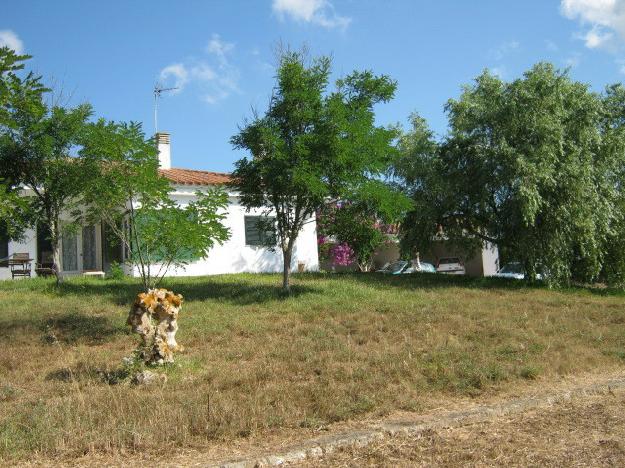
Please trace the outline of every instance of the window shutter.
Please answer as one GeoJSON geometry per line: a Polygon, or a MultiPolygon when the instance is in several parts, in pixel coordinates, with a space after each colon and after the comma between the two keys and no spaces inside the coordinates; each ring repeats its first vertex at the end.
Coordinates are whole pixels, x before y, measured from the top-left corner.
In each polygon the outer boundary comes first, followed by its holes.
{"type": "Polygon", "coordinates": [[[275,217],[247,216],[244,217],[245,224],[245,237],[246,245],[255,246],[261,246],[266,245],[268,239],[273,239],[273,233],[262,231],[259,225],[259,221],[264,223],[268,222],[275,222],[275,217]]]}

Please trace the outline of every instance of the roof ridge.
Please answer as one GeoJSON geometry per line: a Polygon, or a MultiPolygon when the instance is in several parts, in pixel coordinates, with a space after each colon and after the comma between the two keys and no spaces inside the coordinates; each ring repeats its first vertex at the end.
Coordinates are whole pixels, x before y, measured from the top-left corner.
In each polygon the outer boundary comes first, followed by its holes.
{"type": "Polygon", "coordinates": [[[171,168],[169,169],[159,169],[159,173],[175,184],[188,185],[221,185],[228,184],[232,179],[232,175],[228,173],[222,173],[200,170],[177,168],[171,168]]]}
{"type": "Polygon", "coordinates": [[[205,170],[197,169],[180,168],[174,167],[169,168],[171,169],[160,169],[163,170],[177,170],[194,172],[205,173],[216,174],[229,176],[232,174],[228,172],[221,172],[205,170]]]}

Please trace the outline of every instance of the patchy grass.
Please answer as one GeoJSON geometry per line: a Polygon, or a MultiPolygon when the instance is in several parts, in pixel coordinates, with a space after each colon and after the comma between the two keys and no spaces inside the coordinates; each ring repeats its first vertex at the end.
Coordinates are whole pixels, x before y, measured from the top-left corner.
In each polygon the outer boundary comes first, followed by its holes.
{"type": "Polygon", "coordinates": [[[321,458],[308,460],[298,464],[302,468],[335,466],[340,467],[453,467],[458,466],[500,467],[504,466],[527,467],[552,467],[623,466],[625,462],[625,395],[621,394],[606,394],[561,401],[546,409],[539,409],[455,428],[426,431],[418,435],[398,435],[381,439],[366,446],[347,446],[321,458]]]}
{"type": "Polygon", "coordinates": [[[159,450],[159,445],[189,447],[273,431],[324,426],[333,422],[395,411],[424,409],[432,397],[447,398],[494,393],[538,379],[623,367],[625,352],[625,311],[622,294],[607,290],[574,289],[561,291],[527,287],[518,282],[423,275],[408,276],[296,274],[291,297],[280,295],[278,275],[243,275],[171,279],[164,286],[184,295],[178,340],[186,349],[174,365],[165,369],[169,381],[161,387],[136,387],[128,384],[121,358],[130,355],[138,340],[124,324],[129,306],[140,287],[134,280],[108,281],[81,278],[68,281],[58,291],[51,282],[39,279],[0,283],[0,341],[4,344],[0,359],[0,459],[13,460],[39,456],[74,456],[92,451],[159,450]]]}

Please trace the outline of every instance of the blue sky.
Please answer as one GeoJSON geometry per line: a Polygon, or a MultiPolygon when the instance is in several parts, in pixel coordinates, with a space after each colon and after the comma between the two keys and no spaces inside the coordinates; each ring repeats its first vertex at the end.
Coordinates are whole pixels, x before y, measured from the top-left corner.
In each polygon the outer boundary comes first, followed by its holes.
{"type": "Polygon", "coordinates": [[[29,65],[74,104],[84,101],[92,103],[97,115],[107,119],[142,121],[147,134],[154,132],[152,88],[157,81],[180,89],[161,98],[158,128],[172,133],[172,161],[174,166],[227,172],[242,154],[233,151],[228,141],[253,107],[265,110],[274,80],[274,51],[280,42],[297,48],[306,43],[313,54],[332,54],[336,78],[358,68],[391,75],[399,84],[395,101],[377,108],[379,124],[406,123],[409,113],[418,111],[439,135],[447,131],[443,105],[486,67],[511,80],[538,61],[548,60],[560,67],[570,67],[573,78],[589,83],[596,90],[625,78],[625,0],[379,0],[195,0],[88,1],[84,0],[0,0],[0,42],[34,56],[29,65]]]}

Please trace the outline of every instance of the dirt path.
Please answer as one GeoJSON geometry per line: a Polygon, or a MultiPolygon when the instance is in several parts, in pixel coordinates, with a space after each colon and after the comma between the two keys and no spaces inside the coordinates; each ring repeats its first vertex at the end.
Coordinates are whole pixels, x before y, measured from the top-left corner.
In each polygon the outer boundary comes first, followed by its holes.
{"type": "Polygon", "coordinates": [[[304,466],[504,466],[625,466],[625,376],[620,373],[607,375],[589,375],[558,381],[544,381],[522,388],[516,393],[475,400],[444,400],[438,408],[422,414],[399,413],[382,420],[354,421],[327,428],[323,435],[314,437],[314,433],[293,431],[266,435],[261,439],[248,439],[176,452],[166,458],[158,454],[140,453],[111,456],[92,454],[73,460],[33,460],[28,466],[137,466],[144,465],[242,468],[273,465],[304,466]]]}
{"type": "Polygon", "coordinates": [[[547,408],[534,409],[480,423],[475,423],[460,427],[424,431],[415,435],[386,436],[363,447],[351,445],[343,447],[328,455],[298,463],[297,466],[309,467],[318,466],[349,467],[374,466],[378,467],[453,466],[551,466],[556,467],[625,466],[625,392],[621,390],[590,396],[577,396],[565,401],[560,401],[547,408]]]}

